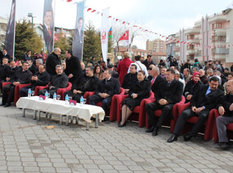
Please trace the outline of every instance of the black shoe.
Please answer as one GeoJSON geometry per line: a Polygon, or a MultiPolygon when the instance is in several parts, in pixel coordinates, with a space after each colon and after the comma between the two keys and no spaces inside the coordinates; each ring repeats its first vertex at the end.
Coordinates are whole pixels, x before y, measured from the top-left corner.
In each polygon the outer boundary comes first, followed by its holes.
{"type": "Polygon", "coordinates": [[[126,126],[126,122],[122,124],[120,123],[119,122],[118,127],[121,127],[119,128],[126,126]]]}
{"type": "Polygon", "coordinates": [[[231,145],[227,142],[221,142],[223,143],[219,143],[219,145],[222,150],[226,150],[230,149],[231,145]]]}
{"type": "Polygon", "coordinates": [[[2,103],[0,106],[4,106],[5,104],[6,103],[2,103]]]}
{"type": "Polygon", "coordinates": [[[184,141],[190,141],[193,136],[192,134],[188,133],[184,135],[184,141]]]}
{"type": "Polygon", "coordinates": [[[152,136],[157,136],[158,134],[158,132],[159,128],[155,127],[152,133],[152,136]]]}
{"type": "Polygon", "coordinates": [[[149,133],[153,132],[154,128],[153,126],[151,127],[144,132],[149,133]]]}
{"type": "Polygon", "coordinates": [[[173,143],[171,142],[177,141],[178,136],[174,134],[172,134],[167,141],[169,143],[173,143]]]}
{"type": "Polygon", "coordinates": [[[9,103],[8,103],[4,105],[4,107],[8,107],[12,105],[9,103]]]}

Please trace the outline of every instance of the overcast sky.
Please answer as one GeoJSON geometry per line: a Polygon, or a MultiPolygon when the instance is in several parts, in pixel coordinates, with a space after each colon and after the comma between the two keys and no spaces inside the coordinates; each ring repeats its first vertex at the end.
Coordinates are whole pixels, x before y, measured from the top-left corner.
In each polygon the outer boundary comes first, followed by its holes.
{"type": "MultiPolygon", "coordinates": [[[[143,27],[158,33],[166,35],[172,34],[178,32],[182,28],[189,28],[193,26],[195,21],[199,20],[202,16],[211,15],[215,13],[220,13],[228,7],[232,2],[232,0],[86,0],[86,8],[92,8],[100,11],[105,8],[110,7],[109,15],[143,27]]],[[[68,3],[64,0],[55,0],[55,26],[67,28],[74,28],[76,16],[76,7],[74,3],[68,3]]],[[[27,15],[29,11],[33,13],[35,23],[42,23],[43,7],[44,0],[16,0],[16,20],[29,19],[27,15]]],[[[0,16],[5,17],[9,16],[11,4],[11,0],[0,0],[0,16]]],[[[136,38],[134,43],[140,48],[145,48],[145,40],[149,38],[153,40],[156,36],[141,33],[140,36],[136,38]]],[[[100,16],[85,12],[86,19],[85,23],[91,22],[99,29],[101,21],[100,16]]]]}

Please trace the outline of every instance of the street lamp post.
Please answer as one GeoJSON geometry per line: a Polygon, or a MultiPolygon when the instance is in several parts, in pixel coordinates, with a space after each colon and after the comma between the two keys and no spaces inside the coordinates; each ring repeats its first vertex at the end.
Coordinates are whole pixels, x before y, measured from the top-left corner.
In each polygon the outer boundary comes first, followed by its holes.
{"type": "Polygon", "coordinates": [[[32,19],[32,29],[33,27],[33,18],[34,18],[32,13],[28,13],[28,17],[31,17],[32,19]]]}

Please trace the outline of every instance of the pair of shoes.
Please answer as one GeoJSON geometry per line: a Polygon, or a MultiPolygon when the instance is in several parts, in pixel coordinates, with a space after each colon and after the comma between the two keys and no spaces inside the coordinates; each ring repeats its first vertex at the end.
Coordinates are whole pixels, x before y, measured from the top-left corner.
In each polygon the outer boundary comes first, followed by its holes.
{"type": "Polygon", "coordinates": [[[192,134],[188,133],[184,135],[184,141],[190,141],[193,136],[192,134]]]}
{"type": "Polygon", "coordinates": [[[149,133],[153,132],[154,128],[153,126],[151,127],[144,132],[149,133]]]}
{"type": "Polygon", "coordinates": [[[4,106],[4,107],[8,107],[12,105],[10,103],[6,103],[4,106]]]}
{"type": "Polygon", "coordinates": [[[229,142],[221,142],[219,143],[220,149],[225,150],[231,149],[230,148],[231,146],[229,142]]]}
{"type": "Polygon", "coordinates": [[[177,141],[178,137],[177,135],[173,134],[172,134],[167,141],[169,143],[173,143],[171,142],[177,141]]]}
{"type": "Polygon", "coordinates": [[[152,133],[152,136],[157,136],[158,134],[159,128],[157,127],[155,127],[152,133]]]}
{"type": "Polygon", "coordinates": [[[122,127],[126,126],[126,122],[122,123],[124,124],[119,123],[118,126],[119,127],[121,128],[122,127]]]}

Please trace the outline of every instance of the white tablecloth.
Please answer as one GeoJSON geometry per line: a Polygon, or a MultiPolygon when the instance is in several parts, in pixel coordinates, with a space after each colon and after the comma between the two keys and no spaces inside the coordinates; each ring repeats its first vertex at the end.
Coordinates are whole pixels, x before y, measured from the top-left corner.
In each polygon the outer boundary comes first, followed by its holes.
{"type": "Polygon", "coordinates": [[[96,115],[97,113],[99,116],[99,120],[101,121],[104,119],[105,113],[102,107],[91,105],[86,104],[82,104],[76,103],[78,104],[74,106],[67,104],[65,104],[65,101],[59,100],[48,99],[44,100],[39,100],[39,96],[35,96],[31,97],[22,97],[17,101],[16,106],[19,108],[35,110],[46,112],[54,114],[62,115],[75,116],[86,121],[87,122],[91,122],[90,118],[96,115]]]}

